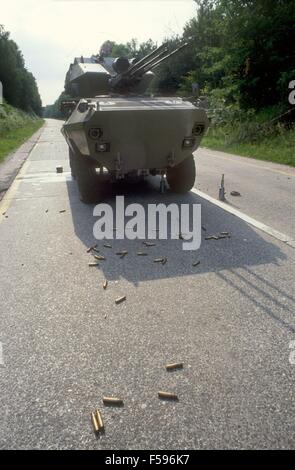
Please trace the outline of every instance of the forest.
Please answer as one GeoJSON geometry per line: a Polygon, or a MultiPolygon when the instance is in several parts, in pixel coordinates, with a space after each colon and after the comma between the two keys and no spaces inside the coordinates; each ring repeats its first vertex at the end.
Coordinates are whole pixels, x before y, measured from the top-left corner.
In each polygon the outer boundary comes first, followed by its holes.
{"type": "Polygon", "coordinates": [[[28,113],[34,113],[37,115],[41,116],[42,112],[42,107],[41,100],[35,78],[27,69],[21,52],[17,45],[10,37],[9,32],[5,31],[4,26],[0,25],[0,81],[2,82],[3,90],[3,97],[7,103],[28,113]]]}
{"type": "Polygon", "coordinates": [[[9,153],[13,151],[42,126],[43,122],[42,115],[42,107],[41,100],[35,78],[26,68],[23,56],[17,44],[10,38],[10,34],[0,24],[0,81],[2,85],[3,95],[0,102],[0,163],[9,153]]]}

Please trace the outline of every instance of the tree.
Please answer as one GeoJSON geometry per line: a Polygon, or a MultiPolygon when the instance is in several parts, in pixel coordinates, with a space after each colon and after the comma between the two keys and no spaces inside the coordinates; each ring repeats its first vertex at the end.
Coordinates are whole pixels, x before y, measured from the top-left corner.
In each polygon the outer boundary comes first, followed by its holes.
{"type": "Polygon", "coordinates": [[[27,112],[33,112],[41,116],[42,107],[41,100],[35,78],[26,68],[22,54],[17,45],[10,37],[9,33],[0,24],[0,80],[3,86],[3,96],[8,103],[27,112]]]}
{"type": "Polygon", "coordinates": [[[113,57],[126,56],[124,57],[140,59],[154,50],[158,46],[151,38],[147,41],[142,43],[138,43],[138,41],[134,38],[125,44],[119,43],[119,44],[112,41],[107,41],[112,44],[112,48],[110,56],[113,57]]]}
{"type": "Polygon", "coordinates": [[[190,77],[197,78],[201,85],[208,91],[219,88],[224,90],[225,99],[239,102],[242,107],[246,108],[251,107],[258,108],[283,102],[288,92],[288,82],[294,77],[295,61],[294,45],[295,39],[295,1],[289,0],[195,0],[199,7],[197,17],[188,22],[184,29],[184,37],[192,41],[194,52],[194,68],[190,77]]]}

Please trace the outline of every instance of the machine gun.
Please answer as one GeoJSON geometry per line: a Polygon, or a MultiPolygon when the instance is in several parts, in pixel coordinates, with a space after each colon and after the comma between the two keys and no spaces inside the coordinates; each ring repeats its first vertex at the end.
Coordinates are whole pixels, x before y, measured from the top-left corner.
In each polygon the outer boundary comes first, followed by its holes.
{"type": "MultiPolygon", "coordinates": [[[[149,83],[154,76],[152,70],[159,66],[163,62],[181,51],[188,46],[188,43],[184,43],[170,53],[166,43],[162,45],[141,59],[130,66],[129,61],[125,62],[126,63],[121,62],[123,70],[115,76],[111,78],[110,83],[111,89],[114,91],[129,91],[145,77],[147,79],[144,81],[149,83]],[[146,74],[150,74],[147,78],[146,74]]],[[[116,63],[114,63],[114,64],[116,68],[116,63]]]]}

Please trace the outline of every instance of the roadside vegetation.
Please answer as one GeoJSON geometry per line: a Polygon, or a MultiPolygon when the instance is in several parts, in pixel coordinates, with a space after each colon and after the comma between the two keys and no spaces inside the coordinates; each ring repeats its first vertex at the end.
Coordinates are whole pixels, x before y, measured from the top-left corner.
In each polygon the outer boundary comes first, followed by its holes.
{"type": "Polygon", "coordinates": [[[43,125],[42,113],[42,105],[35,78],[26,68],[22,54],[17,45],[10,37],[9,33],[5,31],[4,26],[0,25],[0,80],[2,84],[4,101],[0,106],[0,163],[4,159],[6,155],[13,151],[29,138],[36,131],[43,125]]]}
{"type": "Polygon", "coordinates": [[[210,130],[209,134],[203,139],[202,146],[211,149],[227,152],[232,154],[239,155],[266,161],[289,165],[295,167],[295,125],[292,130],[278,129],[277,133],[273,133],[270,137],[260,138],[258,142],[253,142],[235,143],[234,141],[231,143],[227,141],[227,137],[224,133],[224,129],[216,130],[210,130]]]}
{"type": "Polygon", "coordinates": [[[294,122],[295,108],[287,111],[281,106],[273,106],[265,108],[260,111],[252,109],[245,111],[232,106],[226,107],[219,104],[218,104],[208,110],[211,125],[207,134],[202,142],[202,146],[217,150],[258,159],[268,161],[295,166],[295,126],[294,122]]]}
{"type": "Polygon", "coordinates": [[[40,117],[33,113],[29,114],[21,110],[15,108],[5,103],[0,106],[0,162],[10,153],[17,148],[29,138],[42,126],[44,121],[40,117]]]}
{"type": "Polygon", "coordinates": [[[42,112],[42,104],[35,78],[27,69],[21,52],[17,45],[10,37],[10,35],[0,23],[0,81],[2,82],[3,90],[3,96],[7,103],[26,112],[35,114],[41,116],[42,112]]]}

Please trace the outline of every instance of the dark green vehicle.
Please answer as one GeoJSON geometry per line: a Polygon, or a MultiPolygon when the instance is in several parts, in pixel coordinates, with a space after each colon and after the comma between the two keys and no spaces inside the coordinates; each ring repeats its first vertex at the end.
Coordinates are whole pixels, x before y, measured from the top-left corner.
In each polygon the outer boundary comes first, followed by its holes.
{"type": "Polygon", "coordinates": [[[69,146],[69,156],[72,175],[77,181],[82,202],[90,203],[98,201],[100,192],[106,183],[125,178],[143,178],[150,175],[161,175],[161,189],[165,184],[165,176],[171,190],[178,193],[188,192],[193,186],[195,179],[195,165],[192,153],[197,149],[208,126],[208,121],[205,110],[189,101],[176,97],[155,97],[147,95],[147,89],[154,76],[152,70],[165,60],[182,50],[186,43],[172,52],[168,52],[167,46],[163,45],[137,62],[124,57],[108,58],[102,50],[100,55],[89,58],[76,58],[66,76],[66,93],[74,99],[63,103],[63,108],[69,108],[70,114],[62,130],[69,146]]]}

